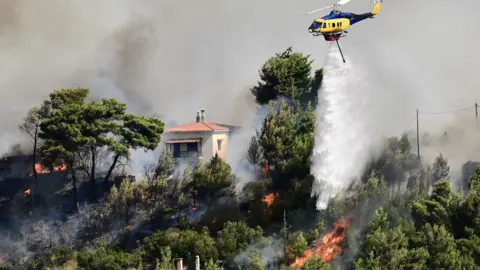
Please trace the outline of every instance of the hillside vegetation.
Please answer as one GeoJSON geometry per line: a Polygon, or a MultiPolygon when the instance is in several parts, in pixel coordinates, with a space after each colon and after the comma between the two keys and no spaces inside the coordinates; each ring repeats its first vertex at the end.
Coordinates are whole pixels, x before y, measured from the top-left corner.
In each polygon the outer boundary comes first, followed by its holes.
{"type": "MultiPolygon", "coordinates": [[[[228,164],[218,156],[174,176],[174,161],[169,150],[161,154],[155,167],[147,168],[145,179],[136,184],[124,176],[121,182],[114,182],[114,176],[122,176],[122,170],[130,161],[130,149],[154,150],[160,145],[164,124],[160,119],[134,115],[127,112],[127,105],[109,97],[98,101],[88,101],[89,89],[63,89],[53,91],[45,102],[30,110],[20,128],[32,138],[32,152],[44,167],[55,173],[55,168],[62,166],[67,187],[59,197],[68,202],[62,212],[76,222],[73,230],[67,228],[68,220],[48,229],[53,232],[51,238],[40,241],[28,240],[32,232],[10,227],[9,242],[22,243],[29,252],[0,254],[4,261],[0,269],[175,269],[175,260],[180,257],[189,269],[193,269],[196,255],[200,256],[203,269],[280,269],[299,268],[307,270],[340,269],[396,270],[401,269],[480,269],[480,170],[475,162],[466,162],[464,190],[454,193],[451,188],[448,162],[441,154],[431,166],[423,166],[412,151],[411,139],[404,135],[386,139],[382,153],[377,160],[368,161],[366,174],[358,180],[358,184],[334,197],[326,210],[316,211],[316,198],[310,196],[314,178],[310,173],[310,158],[314,144],[317,93],[322,80],[322,70],[313,71],[309,57],[290,48],[266,60],[260,71],[260,81],[251,90],[258,103],[269,106],[269,111],[257,133],[253,134],[246,158],[257,176],[257,180],[246,183],[237,195],[235,188],[239,181],[228,164]],[[83,189],[87,190],[85,198],[79,195],[83,189]],[[88,206],[78,208],[88,200],[88,206]]],[[[48,203],[57,194],[41,194],[35,186],[42,185],[33,161],[32,168],[34,181],[29,194],[21,194],[2,204],[1,222],[6,226],[19,218],[35,225],[53,211],[48,203]]]]}

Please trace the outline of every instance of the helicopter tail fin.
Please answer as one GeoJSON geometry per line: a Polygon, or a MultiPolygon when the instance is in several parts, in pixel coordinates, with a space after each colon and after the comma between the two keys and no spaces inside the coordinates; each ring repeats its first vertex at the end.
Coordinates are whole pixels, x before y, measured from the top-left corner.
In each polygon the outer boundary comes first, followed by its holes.
{"type": "Polygon", "coordinates": [[[379,1],[374,1],[374,3],[376,3],[371,13],[374,15],[377,15],[379,12],[380,11],[383,0],[377,0],[379,1]]]}

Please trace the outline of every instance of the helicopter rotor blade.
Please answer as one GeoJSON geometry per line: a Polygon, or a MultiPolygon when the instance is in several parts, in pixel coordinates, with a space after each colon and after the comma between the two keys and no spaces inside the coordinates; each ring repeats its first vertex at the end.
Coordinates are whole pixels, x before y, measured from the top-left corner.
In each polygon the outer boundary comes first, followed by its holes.
{"type": "Polygon", "coordinates": [[[352,0],[341,0],[337,2],[337,5],[343,6],[344,5],[351,1],[352,0]]]}
{"type": "Polygon", "coordinates": [[[307,13],[309,15],[325,9],[331,8],[335,6],[336,5],[332,5],[328,6],[318,9],[311,11],[307,13]]]}
{"type": "Polygon", "coordinates": [[[342,6],[350,2],[352,0],[340,0],[338,1],[334,4],[318,9],[312,11],[307,13],[309,15],[316,12],[326,9],[330,8],[334,8],[338,6],[342,6]]]}

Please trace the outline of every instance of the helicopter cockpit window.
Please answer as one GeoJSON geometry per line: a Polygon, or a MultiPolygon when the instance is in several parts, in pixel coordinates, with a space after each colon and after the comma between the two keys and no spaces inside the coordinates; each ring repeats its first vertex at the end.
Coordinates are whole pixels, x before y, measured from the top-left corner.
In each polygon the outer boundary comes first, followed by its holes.
{"type": "Polygon", "coordinates": [[[315,28],[321,28],[322,24],[322,22],[315,21],[314,23],[313,21],[312,27],[315,28]]]}

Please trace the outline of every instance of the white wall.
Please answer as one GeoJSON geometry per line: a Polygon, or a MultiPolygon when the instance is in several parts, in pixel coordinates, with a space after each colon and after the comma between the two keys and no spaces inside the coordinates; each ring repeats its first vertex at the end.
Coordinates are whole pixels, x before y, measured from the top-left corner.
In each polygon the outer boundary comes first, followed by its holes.
{"type": "Polygon", "coordinates": [[[225,159],[228,151],[229,138],[228,134],[230,133],[227,131],[218,131],[213,133],[212,138],[212,146],[213,144],[212,152],[213,156],[216,152],[221,158],[225,159]],[[220,151],[218,148],[217,140],[219,139],[223,140],[222,144],[222,148],[220,151]]]}

